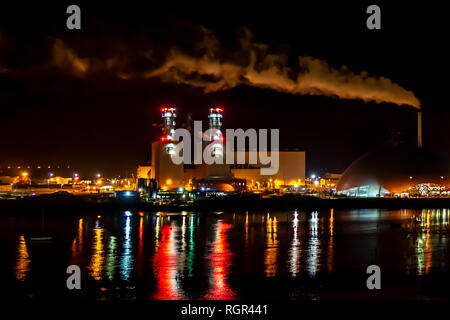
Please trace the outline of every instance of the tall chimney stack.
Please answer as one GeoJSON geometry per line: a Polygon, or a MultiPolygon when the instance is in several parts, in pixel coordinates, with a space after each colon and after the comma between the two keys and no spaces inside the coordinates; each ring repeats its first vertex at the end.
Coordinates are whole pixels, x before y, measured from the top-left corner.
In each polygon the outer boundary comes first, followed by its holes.
{"type": "Polygon", "coordinates": [[[420,110],[418,113],[417,129],[418,137],[418,148],[422,148],[422,114],[420,110]]]}
{"type": "Polygon", "coordinates": [[[215,108],[210,108],[210,112],[208,116],[209,120],[209,130],[211,130],[210,135],[210,137],[209,137],[211,141],[218,140],[223,140],[222,135],[221,129],[223,113],[223,108],[219,107],[213,107],[215,108]]]}

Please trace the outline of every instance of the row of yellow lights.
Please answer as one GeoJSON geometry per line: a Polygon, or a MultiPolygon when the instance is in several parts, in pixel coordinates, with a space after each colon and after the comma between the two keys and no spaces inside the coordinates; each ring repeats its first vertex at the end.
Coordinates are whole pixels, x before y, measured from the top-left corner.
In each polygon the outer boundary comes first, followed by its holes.
{"type": "MultiPolygon", "coordinates": [[[[43,168],[39,165],[35,167],[38,169],[40,169],[43,168]]],[[[31,169],[31,166],[23,166],[24,169],[25,167],[29,169],[31,169]]],[[[13,167],[11,166],[7,166],[7,169],[11,169],[13,167]]],[[[18,166],[15,168],[20,169],[22,168],[22,166],[18,166]]],[[[62,166],[59,166],[59,165],[54,168],[62,168],[62,166]]],[[[49,169],[52,167],[50,165],[46,167],[49,169]]],[[[69,164],[66,168],[70,168],[69,164]]]]}

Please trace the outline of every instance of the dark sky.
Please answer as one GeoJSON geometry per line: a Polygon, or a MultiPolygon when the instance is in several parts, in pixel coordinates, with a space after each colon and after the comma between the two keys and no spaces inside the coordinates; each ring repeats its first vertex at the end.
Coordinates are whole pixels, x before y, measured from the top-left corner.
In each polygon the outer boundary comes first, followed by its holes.
{"type": "Polygon", "coordinates": [[[382,30],[366,29],[366,7],[373,3],[337,4],[315,1],[313,5],[306,5],[301,1],[261,3],[227,2],[170,3],[167,7],[154,6],[155,1],[97,2],[94,6],[91,1],[35,2],[0,5],[0,166],[15,165],[69,165],[83,173],[102,171],[108,174],[125,174],[150,158],[150,143],[160,136],[159,128],[152,126],[160,121],[159,108],[162,104],[173,104],[179,109],[178,124],[182,125],[188,112],[192,112],[194,120],[207,120],[207,108],[217,104],[225,106],[224,126],[230,128],[281,128],[281,147],[298,148],[307,152],[307,172],[332,171],[341,172],[357,157],[376,146],[393,131],[399,131],[403,142],[415,144],[416,112],[412,107],[319,95],[299,95],[242,84],[229,89],[208,93],[187,83],[178,83],[158,77],[148,78],[138,76],[125,79],[118,77],[119,73],[138,74],[156,68],[162,64],[173,49],[195,58],[205,54],[205,48],[198,44],[203,35],[202,30],[208,30],[220,45],[217,54],[219,61],[243,63],[239,47],[244,32],[251,31],[253,42],[266,44],[268,52],[287,56],[285,64],[295,66],[298,56],[309,56],[323,60],[337,70],[343,65],[356,74],[364,71],[375,77],[386,77],[415,95],[421,101],[424,125],[424,145],[430,149],[449,154],[450,146],[448,136],[450,120],[448,88],[449,60],[447,10],[437,4],[388,3],[378,2],[382,11],[382,30]],[[69,4],[79,4],[82,12],[82,30],[67,30],[65,10],[69,4]],[[88,71],[80,73],[69,61],[72,54],[89,64],[88,71]],[[55,59],[55,51],[59,48],[66,50],[62,60],[55,59]]]}

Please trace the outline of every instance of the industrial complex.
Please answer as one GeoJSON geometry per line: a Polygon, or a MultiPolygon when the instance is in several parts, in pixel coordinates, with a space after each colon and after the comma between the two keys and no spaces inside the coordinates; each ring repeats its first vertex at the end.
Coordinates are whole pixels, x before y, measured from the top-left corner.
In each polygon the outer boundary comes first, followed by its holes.
{"type": "Polygon", "coordinates": [[[162,128],[163,136],[152,144],[152,160],[150,165],[139,167],[137,178],[141,187],[148,186],[150,180],[154,180],[160,190],[166,191],[180,189],[219,192],[233,192],[251,190],[257,191],[270,189],[275,190],[282,188],[299,188],[305,185],[305,152],[297,151],[279,151],[279,170],[273,175],[263,175],[260,169],[265,167],[256,151],[234,151],[233,159],[238,157],[237,152],[241,152],[245,161],[238,164],[228,164],[223,160],[227,157],[222,128],[223,108],[219,107],[210,108],[208,117],[209,121],[209,127],[202,136],[202,153],[211,151],[212,156],[221,159],[213,163],[188,164],[184,163],[176,164],[171,160],[176,148],[174,135],[176,122],[176,109],[172,107],[163,107],[161,111],[163,123],[162,128]],[[254,158],[254,163],[248,160],[254,158]]]}
{"type": "Polygon", "coordinates": [[[323,177],[313,175],[307,177],[305,171],[305,152],[297,150],[282,150],[266,147],[261,153],[259,141],[257,147],[251,143],[251,132],[255,129],[241,130],[223,129],[224,109],[220,107],[210,107],[208,114],[208,125],[205,131],[192,130],[190,125],[185,129],[176,127],[177,112],[175,107],[167,106],[161,108],[161,137],[151,145],[151,162],[138,166],[136,174],[125,177],[104,177],[99,173],[88,177],[80,175],[69,166],[21,167],[22,166],[0,168],[0,197],[7,198],[14,196],[30,196],[64,191],[75,194],[96,194],[106,196],[130,196],[157,203],[188,202],[207,197],[218,197],[235,194],[259,194],[264,197],[271,197],[288,193],[311,195],[321,197],[360,197],[369,198],[392,197],[414,198],[423,197],[450,197],[450,162],[444,155],[432,152],[422,146],[421,112],[418,112],[417,135],[417,147],[410,147],[397,143],[386,144],[365,154],[356,160],[341,174],[326,173],[323,177]],[[276,166],[266,161],[276,153],[276,166]],[[194,137],[194,145],[187,141],[187,136],[194,137]],[[230,130],[242,134],[229,136],[230,130]],[[195,154],[194,161],[190,161],[188,156],[195,154]],[[234,148],[234,140],[238,140],[238,148],[234,148]],[[276,167],[274,171],[263,171],[269,168],[276,167]],[[180,136],[180,132],[187,135],[180,136]]]}
{"type": "Polygon", "coordinates": [[[352,163],[344,172],[336,187],[337,194],[355,197],[383,197],[387,196],[402,197],[450,196],[450,163],[446,156],[426,150],[422,144],[422,116],[419,110],[417,118],[417,148],[411,148],[396,144],[388,145],[366,154],[352,163]]]}

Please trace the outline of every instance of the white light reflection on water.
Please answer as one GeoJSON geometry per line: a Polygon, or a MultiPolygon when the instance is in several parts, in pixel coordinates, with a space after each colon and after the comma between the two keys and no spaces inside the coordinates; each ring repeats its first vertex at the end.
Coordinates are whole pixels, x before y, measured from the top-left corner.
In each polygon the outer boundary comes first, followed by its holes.
{"type": "Polygon", "coordinates": [[[131,220],[130,215],[127,215],[126,220],[124,231],[125,232],[125,236],[123,244],[123,250],[120,263],[122,279],[126,281],[129,279],[131,271],[132,271],[133,267],[133,257],[131,237],[130,238],[131,228],[130,222],[131,220]]]}
{"type": "Polygon", "coordinates": [[[114,280],[114,273],[116,268],[117,250],[117,239],[114,235],[109,237],[108,246],[108,252],[106,258],[106,272],[109,280],[114,280]]]}
{"type": "Polygon", "coordinates": [[[298,214],[297,209],[294,213],[294,216],[292,226],[293,238],[291,242],[291,246],[289,252],[289,270],[292,276],[294,276],[294,277],[298,275],[300,270],[300,257],[301,251],[300,242],[298,239],[298,231],[299,233],[298,226],[298,214]]]}
{"type": "Polygon", "coordinates": [[[320,252],[320,241],[318,237],[318,212],[316,211],[311,214],[310,223],[310,232],[309,249],[307,262],[308,264],[308,272],[311,277],[315,276],[316,272],[318,271],[320,252]]]}

